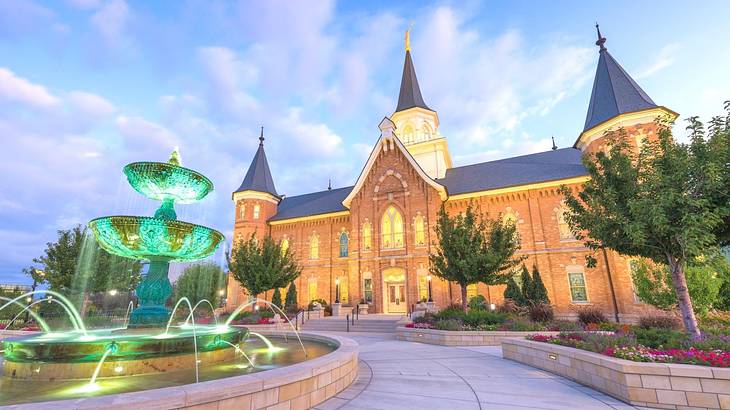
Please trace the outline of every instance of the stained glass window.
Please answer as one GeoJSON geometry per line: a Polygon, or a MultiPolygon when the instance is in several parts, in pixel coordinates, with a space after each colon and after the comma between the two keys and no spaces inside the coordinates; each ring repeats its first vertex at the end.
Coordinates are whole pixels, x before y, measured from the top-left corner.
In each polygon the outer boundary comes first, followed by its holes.
{"type": "Polygon", "coordinates": [[[319,251],[319,239],[315,232],[310,238],[310,259],[318,259],[319,254],[318,249],[319,251]]]}
{"type": "Polygon", "coordinates": [[[347,257],[348,255],[348,250],[349,242],[347,234],[343,231],[340,235],[339,242],[339,256],[342,257],[347,257]]]}
{"type": "Polygon", "coordinates": [[[583,272],[572,272],[568,273],[569,285],[570,285],[571,299],[574,302],[588,302],[586,287],[585,278],[583,272]]]}
{"type": "Polygon", "coordinates": [[[371,222],[366,222],[363,224],[362,233],[363,249],[366,250],[370,250],[372,246],[372,227],[370,223],[371,222]]]}
{"type": "Polygon", "coordinates": [[[281,249],[282,255],[284,255],[286,254],[288,249],[289,249],[289,241],[287,238],[283,238],[281,242],[281,249]]]}
{"type": "Polygon", "coordinates": [[[415,239],[415,245],[420,246],[425,245],[425,237],[424,218],[420,214],[416,216],[414,223],[415,239]]]}
{"type": "Polygon", "coordinates": [[[386,210],[382,218],[381,228],[382,234],[382,247],[386,249],[399,248],[403,247],[404,244],[403,239],[403,219],[401,214],[394,206],[390,206],[386,210]]]}
{"type": "Polygon", "coordinates": [[[256,204],[253,209],[253,219],[259,219],[260,213],[260,205],[256,204]]]}

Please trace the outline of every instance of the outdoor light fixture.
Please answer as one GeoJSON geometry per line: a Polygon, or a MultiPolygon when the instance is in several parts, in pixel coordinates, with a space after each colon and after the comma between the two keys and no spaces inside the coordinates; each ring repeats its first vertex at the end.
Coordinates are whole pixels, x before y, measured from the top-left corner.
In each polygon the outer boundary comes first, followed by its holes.
{"type": "Polygon", "coordinates": [[[220,289],[218,293],[220,295],[218,296],[223,296],[225,294],[225,290],[224,289],[220,289]]]}
{"type": "Polygon", "coordinates": [[[117,295],[118,291],[115,289],[113,289],[108,291],[109,295],[113,296],[117,295]]]}
{"type": "Polygon", "coordinates": [[[33,300],[32,299],[30,296],[26,298],[26,302],[29,303],[33,300]]]}
{"type": "Polygon", "coordinates": [[[491,303],[490,306],[490,310],[494,311],[495,309],[496,311],[496,305],[493,303],[491,303]]]}
{"type": "Polygon", "coordinates": [[[432,276],[430,275],[427,276],[428,286],[428,302],[433,302],[432,295],[432,276]]]}
{"type": "Polygon", "coordinates": [[[340,282],[338,277],[335,281],[336,286],[335,299],[335,303],[340,303],[340,287],[339,289],[340,283],[340,282]]]}

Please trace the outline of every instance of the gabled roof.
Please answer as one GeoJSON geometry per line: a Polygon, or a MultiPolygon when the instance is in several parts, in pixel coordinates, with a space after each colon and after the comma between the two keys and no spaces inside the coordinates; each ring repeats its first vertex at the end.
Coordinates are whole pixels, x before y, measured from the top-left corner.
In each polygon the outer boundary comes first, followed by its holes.
{"type": "Polygon", "coordinates": [[[588,175],[588,173],[581,161],[582,152],[574,148],[563,148],[539,153],[520,156],[470,165],[448,169],[444,178],[435,180],[447,188],[449,195],[454,195],[556,180],[588,175]]]}
{"type": "Polygon", "coordinates": [[[604,46],[605,38],[600,36],[600,30],[598,34],[599,40],[595,43],[600,46],[599,59],[586,119],[584,127],[584,131],[621,114],[658,107],[646,93],[630,76],[610,54],[604,46]]]}
{"type": "Polygon", "coordinates": [[[310,216],[348,210],[342,203],[344,199],[352,190],[353,186],[328,190],[300,195],[289,197],[284,197],[278,205],[277,212],[269,221],[273,221],[293,218],[306,216],[310,216]]]}
{"type": "Polygon", "coordinates": [[[263,128],[262,128],[259,147],[240,186],[235,192],[240,192],[249,190],[268,193],[278,197],[273,180],[265,153],[263,143],[264,139],[263,134],[263,128]]]}
{"type": "Polygon", "coordinates": [[[405,110],[411,108],[417,107],[431,110],[425,103],[422,96],[416,75],[415,69],[411,57],[410,50],[406,50],[406,54],[405,58],[399,96],[396,112],[405,110]]]}

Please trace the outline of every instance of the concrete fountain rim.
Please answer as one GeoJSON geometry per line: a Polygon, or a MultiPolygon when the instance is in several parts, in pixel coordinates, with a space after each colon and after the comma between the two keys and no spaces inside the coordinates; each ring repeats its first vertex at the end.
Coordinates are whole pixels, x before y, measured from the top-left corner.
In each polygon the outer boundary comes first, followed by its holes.
{"type": "MultiPolygon", "coordinates": [[[[316,332],[298,333],[303,340],[338,344],[335,350],[322,356],[294,364],[260,372],[177,386],[81,398],[17,404],[0,407],[4,409],[23,409],[32,410],[68,408],[99,409],[114,408],[114,410],[147,408],[162,409],[183,408],[243,396],[318,377],[322,374],[346,365],[351,362],[357,363],[359,344],[350,338],[316,332]]],[[[295,332],[271,329],[258,331],[264,335],[295,337],[295,332]]],[[[340,391],[348,386],[349,382],[342,385],[340,391]]]]}

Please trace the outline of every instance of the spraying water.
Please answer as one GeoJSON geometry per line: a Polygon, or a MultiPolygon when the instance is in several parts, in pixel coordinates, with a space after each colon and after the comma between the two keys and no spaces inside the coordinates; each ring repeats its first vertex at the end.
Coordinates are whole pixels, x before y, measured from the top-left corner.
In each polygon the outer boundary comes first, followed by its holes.
{"type": "Polygon", "coordinates": [[[277,310],[286,320],[292,329],[296,336],[304,353],[305,358],[307,357],[307,353],[302,341],[296,328],[291,322],[286,314],[277,306],[265,300],[257,298],[253,298],[252,300],[247,303],[240,306],[234,310],[225,323],[225,326],[229,326],[232,321],[239,314],[247,307],[258,302],[262,302],[269,306],[273,309],[277,310]]]}
{"type": "Polygon", "coordinates": [[[91,386],[94,386],[97,378],[101,370],[103,364],[109,354],[116,351],[117,347],[115,343],[112,343],[106,350],[98,363],[92,376],[88,384],[91,386]]]}
{"type": "Polygon", "coordinates": [[[269,351],[270,352],[276,352],[282,350],[282,349],[272,344],[270,340],[264,336],[258,333],[254,332],[250,332],[250,335],[253,336],[257,337],[261,340],[266,344],[269,351]]]}
{"type": "MultiPolygon", "coordinates": [[[[35,312],[31,310],[29,312],[30,314],[39,325],[44,332],[50,332],[50,329],[44,320],[35,312]]],[[[9,298],[0,296],[0,300],[4,300],[4,301],[13,303],[18,306],[22,307],[26,306],[21,303],[9,298]]],[[[3,309],[1,308],[0,308],[1,311],[3,309]]]]}
{"type": "MultiPolygon", "coordinates": [[[[202,299],[194,305],[183,325],[187,325],[190,320],[193,316],[194,311],[197,309],[199,305],[204,303],[208,305],[210,308],[214,319],[217,326],[218,324],[218,318],[215,312],[215,309],[210,301],[206,299],[202,299]]],[[[169,322],[168,325],[169,327],[169,322]]]]}
{"type": "Polygon", "coordinates": [[[66,312],[76,331],[83,333],[84,336],[89,336],[80,315],[71,302],[64,296],[56,292],[48,290],[35,290],[21,295],[9,301],[0,307],[0,311],[24,298],[38,294],[49,294],[61,301],[59,302],[66,312]]]}
{"type": "Polygon", "coordinates": [[[239,348],[239,346],[233,344],[227,341],[223,340],[220,341],[234,348],[237,353],[241,353],[246,359],[248,361],[252,368],[255,368],[255,366],[251,359],[246,354],[243,350],[239,348]]]}
{"type": "Polygon", "coordinates": [[[172,311],[166,327],[165,332],[160,336],[167,336],[175,313],[180,304],[184,302],[188,305],[192,322],[193,340],[194,344],[195,360],[195,369],[196,383],[200,382],[199,381],[199,362],[198,358],[197,337],[196,330],[195,319],[192,315],[193,310],[194,310],[192,305],[187,297],[183,297],[178,300],[172,311]]]}

